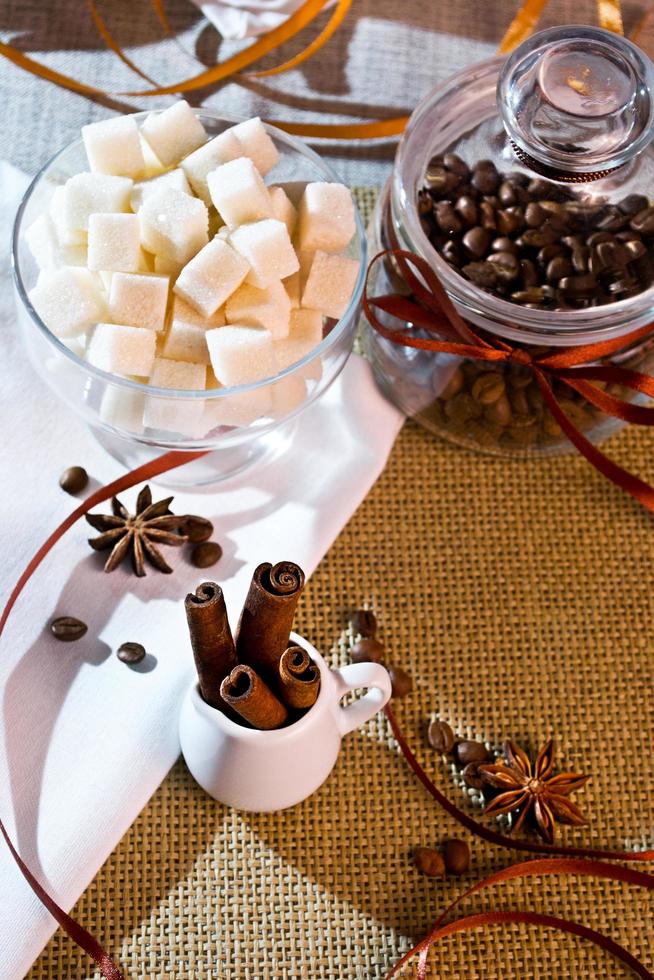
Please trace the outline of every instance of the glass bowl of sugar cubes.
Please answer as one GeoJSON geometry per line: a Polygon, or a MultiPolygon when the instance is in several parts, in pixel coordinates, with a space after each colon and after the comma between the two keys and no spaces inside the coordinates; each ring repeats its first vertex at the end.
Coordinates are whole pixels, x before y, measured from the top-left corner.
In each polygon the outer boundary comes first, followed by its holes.
{"type": "Polygon", "coordinates": [[[194,109],[181,100],[163,110],[116,117],[83,127],[81,137],[58,153],[33,180],[19,208],[14,229],[13,258],[18,319],[33,366],[56,393],[88,422],[104,448],[130,469],[165,451],[211,450],[206,456],[177,470],[173,482],[195,484],[219,481],[289,444],[298,415],[330,386],[350,355],[359,317],[366,262],[364,229],[350,193],[324,161],[299,140],[255,119],[240,120],[194,109]]]}

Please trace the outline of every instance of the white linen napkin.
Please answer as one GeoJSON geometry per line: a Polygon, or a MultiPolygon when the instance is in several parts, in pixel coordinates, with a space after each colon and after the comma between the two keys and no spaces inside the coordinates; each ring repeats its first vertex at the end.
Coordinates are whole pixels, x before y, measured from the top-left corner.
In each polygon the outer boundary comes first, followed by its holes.
{"type": "MultiPolygon", "coordinates": [[[[212,520],[225,553],[219,565],[204,572],[192,568],[179,550],[168,552],[176,572],[168,577],[153,570],[142,580],[121,568],[109,576],[102,573],[102,559],[85,545],[90,530],[83,522],[70,530],[30,581],[0,642],[0,813],[25,860],[64,909],[72,906],[163,779],[178,756],[177,713],[193,671],[182,600],[201,580],[215,577],[224,586],[233,620],[238,614],[254,567],[261,561],[295,560],[311,573],[380,473],[404,418],[379,395],[366,362],[354,355],[333,387],[300,418],[293,445],[284,456],[213,490],[177,494],[172,508],[178,513],[199,513],[212,520]],[[80,642],[65,644],[52,639],[46,626],[55,615],[76,615],[88,624],[88,633],[80,642]],[[114,654],[124,641],[142,641],[149,653],[141,669],[129,669],[114,654]]],[[[0,375],[2,432],[0,508],[5,597],[34,552],[57,523],[77,504],[57,487],[60,472],[69,465],[84,465],[96,482],[105,483],[121,474],[119,466],[102,450],[78,417],[52,395],[30,366],[17,333],[11,294],[8,247],[11,219],[27,178],[0,162],[0,249],[0,326],[3,348],[0,375]]],[[[0,839],[0,980],[20,980],[47,941],[56,925],[29,889],[0,839]]],[[[122,499],[133,505],[136,491],[128,491],[122,499]]],[[[155,499],[167,494],[156,487],[155,499]]]]}
{"type": "Polygon", "coordinates": [[[267,33],[279,26],[301,6],[304,0],[192,0],[226,40],[239,40],[267,33]]]}

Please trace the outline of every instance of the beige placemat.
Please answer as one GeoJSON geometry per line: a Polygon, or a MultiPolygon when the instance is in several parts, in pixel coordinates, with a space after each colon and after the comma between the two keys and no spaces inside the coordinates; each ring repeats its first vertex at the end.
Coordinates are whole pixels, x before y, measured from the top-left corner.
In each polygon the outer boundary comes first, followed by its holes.
{"type": "MultiPolygon", "coordinates": [[[[412,671],[416,689],[395,710],[423,763],[456,802],[465,804],[463,792],[424,740],[426,723],[435,710],[461,733],[499,743],[507,734],[534,746],[550,734],[556,737],[561,761],[594,775],[578,800],[593,817],[590,829],[562,831],[564,841],[597,846],[654,846],[653,734],[654,592],[652,588],[653,520],[576,456],[524,463],[475,455],[438,441],[410,422],[399,437],[386,471],[312,578],[300,609],[298,628],[337,663],[346,661],[348,611],[367,601],[377,610],[390,658],[412,671]]],[[[381,978],[464,886],[519,857],[472,839],[473,865],[465,879],[427,880],[414,871],[409,855],[417,844],[435,844],[461,832],[419,786],[401,758],[382,717],[346,739],[335,771],[317,795],[291,811],[270,815],[246,815],[227,810],[204,795],[179,762],[73,911],[109,946],[130,978],[220,978],[226,980],[381,978]]],[[[447,939],[432,957],[430,976],[455,980],[629,976],[608,957],[579,940],[518,926],[447,939]]],[[[653,967],[654,903],[649,895],[623,885],[547,879],[512,884],[470,900],[463,910],[536,908],[604,930],[653,967]]],[[[96,977],[86,957],[58,933],[29,974],[29,980],[96,977]]],[[[653,436],[632,426],[608,444],[615,460],[654,480],[653,436]]]]}

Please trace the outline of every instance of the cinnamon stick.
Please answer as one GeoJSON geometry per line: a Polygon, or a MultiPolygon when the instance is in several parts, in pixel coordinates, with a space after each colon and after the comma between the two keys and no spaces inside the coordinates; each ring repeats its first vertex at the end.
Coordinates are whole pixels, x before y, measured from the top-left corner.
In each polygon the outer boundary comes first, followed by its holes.
{"type": "Polygon", "coordinates": [[[288,711],[254,670],[249,666],[239,663],[222,682],[220,692],[223,699],[229,706],[254,727],[261,730],[279,729],[288,719],[288,711]]]}
{"type": "Polygon", "coordinates": [[[226,705],[220,694],[220,687],[223,680],[237,663],[235,647],[228,619],[224,596],[221,587],[213,582],[205,582],[197,587],[195,594],[187,594],[185,601],[185,607],[190,636],[202,697],[210,705],[217,708],[224,709],[226,705]]]}
{"type": "Polygon", "coordinates": [[[280,660],[279,667],[279,687],[282,700],[288,708],[305,709],[311,707],[317,699],[320,688],[320,672],[318,667],[311,659],[306,650],[298,646],[291,646],[285,651],[280,660]]]}
{"type": "Polygon", "coordinates": [[[305,577],[301,568],[295,563],[284,561],[273,566],[269,563],[263,563],[255,570],[241,616],[236,639],[236,649],[239,662],[251,665],[270,686],[275,687],[279,676],[279,662],[289,643],[289,638],[297,605],[304,586],[305,577]]]}

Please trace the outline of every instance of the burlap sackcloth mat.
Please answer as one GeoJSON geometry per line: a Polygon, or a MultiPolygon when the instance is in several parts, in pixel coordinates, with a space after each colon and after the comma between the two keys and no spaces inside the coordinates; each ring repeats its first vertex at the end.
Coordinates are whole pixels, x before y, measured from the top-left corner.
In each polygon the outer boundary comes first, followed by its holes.
{"type": "MultiPolygon", "coordinates": [[[[593,820],[588,829],[563,829],[561,840],[591,846],[654,846],[653,733],[654,530],[651,517],[576,456],[517,463],[473,454],[437,440],[410,422],[401,433],[384,474],[311,579],[299,613],[298,628],[336,664],[346,662],[348,612],[365,602],[377,610],[389,658],[411,671],[416,687],[395,710],[423,764],[459,805],[466,797],[447,767],[425,743],[425,725],[436,711],[461,734],[497,743],[509,735],[533,747],[552,734],[565,767],[592,773],[592,781],[576,798],[593,820]]],[[[195,785],[182,762],[177,765],[76,906],[73,913],[108,945],[130,978],[220,978],[226,980],[380,978],[425,931],[443,908],[468,884],[521,857],[471,838],[472,870],[462,879],[427,880],[413,869],[411,849],[466,834],[432,802],[403,762],[382,716],[345,740],[336,770],[318,793],[292,810],[270,815],[240,814],[215,803],[195,785]]],[[[518,925],[446,939],[432,954],[430,976],[448,980],[627,977],[629,972],[583,941],[518,925]]],[[[653,897],[623,884],[548,878],[503,885],[468,901],[462,911],[529,908],[582,921],[606,932],[654,968],[653,897]]],[[[96,976],[85,955],[58,932],[29,974],[29,980],[68,980],[96,976]]],[[[615,460],[654,480],[653,435],[633,425],[607,444],[615,460]]],[[[363,191],[358,199],[368,213],[375,195],[363,191]]]]}

